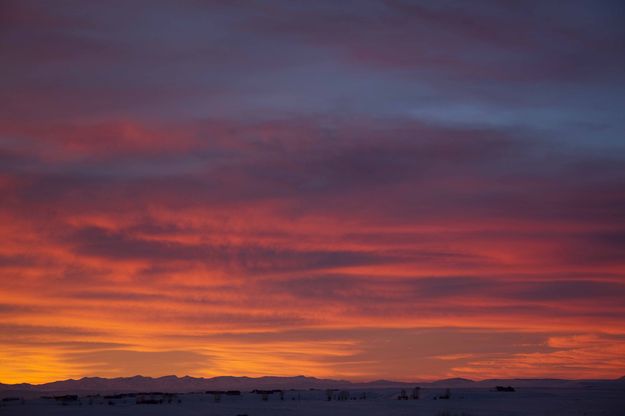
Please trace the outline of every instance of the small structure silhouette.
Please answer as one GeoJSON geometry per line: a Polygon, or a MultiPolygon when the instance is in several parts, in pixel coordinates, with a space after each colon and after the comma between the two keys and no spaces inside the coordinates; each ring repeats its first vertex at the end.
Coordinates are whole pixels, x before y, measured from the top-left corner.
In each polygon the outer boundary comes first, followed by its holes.
{"type": "Polygon", "coordinates": [[[260,390],[256,389],[251,392],[253,393],[260,394],[261,396],[261,400],[264,401],[268,401],[269,395],[276,393],[280,394],[280,397],[282,401],[284,397],[284,395],[283,391],[279,389],[269,390],[260,390]]]}
{"type": "Polygon", "coordinates": [[[511,386],[506,386],[508,387],[502,386],[496,386],[496,391],[501,392],[515,392],[515,389],[511,386]]]}
{"type": "Polygon", "coordinates": [[[418,400],[420,397],[420,387],[416,386],[418,387],[414,387],[414,388],[411,395],[411,399],[416,400],[418,400]]]}
{"type": "Polygon", "coordinates": [[[327,401],[331,401],[333,398],[333,392],[336,390],[331,389],[327,389],[326,392],[327,401]]]}
{"type": "Polygon", "coordinates": [[[397,399],[400,400],[408,400],[408,396],[405,389],[402,389],[400,394],[398,395],[397,399]]]}

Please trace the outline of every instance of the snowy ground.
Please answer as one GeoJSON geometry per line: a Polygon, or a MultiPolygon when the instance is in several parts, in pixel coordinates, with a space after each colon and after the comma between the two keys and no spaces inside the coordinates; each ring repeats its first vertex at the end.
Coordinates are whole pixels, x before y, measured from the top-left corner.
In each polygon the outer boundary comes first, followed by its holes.
{"type": "Polygon", "coordinates": [[[38,398],[0,402],[0,415],[51,415],[75,416],[90,415],[151,415],[254,416],[287,415],[318,416],[366,416],[420,415],[429,416],[529,415],[553,416],[562,415],[614,415],[625,416],[625,391],[589,389],[528,389],[511,392],[496,392],[485,389],[452,389],[450,400],[434,400],[444,391],[435,389],[423,389],[419,400],[400,401],[396,399],[399,389],[370,390],[366,392],[367,399],[362,398],[363,391],[350,391],[350,399],[345,401],[327,401],[326,391],[284,391],[284,400],[280,400],[279,394],[271,394],[265,402],[260,394],[244,393],[240,396],[221,396],[217,403],[211,394],[182,394],[172,399],[172,403],[154,404],[136,404],[136,398],[108,399],[101,397],[89,398],[81,396],[79,400],[63,404],[57,400],[38,398]]]}

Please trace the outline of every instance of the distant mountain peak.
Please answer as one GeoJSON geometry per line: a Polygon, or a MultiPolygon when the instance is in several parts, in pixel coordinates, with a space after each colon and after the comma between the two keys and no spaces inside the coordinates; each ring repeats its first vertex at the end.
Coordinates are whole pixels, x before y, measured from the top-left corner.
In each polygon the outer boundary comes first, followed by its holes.
{"type": "Polygon", "coordinates": [[[466,378],[456,377],[454,378],[449,378],[441,380],[439,381],[446,381],[463,382],[467,382],[472,383],[476,381],[469,379],[466,378]]]}
{"type": "Polygon", "coordinates": [[[237,390],[250,391],[256,389],[318,389],[337,388],[341,389],[360,388],[404,388],[412,386],[439,388],[445,387],[454,388],[486,388],[498,385],[511,385],[517,387],[534,387],[565,386],[569,387],[595,385],[603,386],[615,383],[620,386],[625,380],[625,376],[615,380],[569,380],[547,379],[493,379],[478,381],[458,377],[429,382],[400,382],[383,379],[367,382],[353,382],[345,380],[323,379],[301,375],[290,377],[275,376],[253,377],[221,376],[209,378],[169,375],[155,378],[137,375],[130,377],[107,378],[99,377],[84,377],[78,380],[70,379],[35,385],[26,383],[18,384],[0,384],[0,390],[7,391],[55,392],[80,393],[133,392],[148,391],[187,392],[209,390],[237,390]]]}

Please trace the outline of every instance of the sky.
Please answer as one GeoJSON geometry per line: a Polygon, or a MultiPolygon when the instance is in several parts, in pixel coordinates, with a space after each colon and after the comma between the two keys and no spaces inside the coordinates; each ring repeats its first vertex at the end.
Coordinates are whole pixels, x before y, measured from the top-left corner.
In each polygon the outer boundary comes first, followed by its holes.
{"type": "Polygon", "coordinates": [[[304,375],[354,380],[519,377],[614,378],[625,375],[625,30],[625,7],[622,1],[449,1],[367,0],[61,1],[1,0],[0,11],[0,383],[41,382],[88,376],[220,376],[304,375]]]}

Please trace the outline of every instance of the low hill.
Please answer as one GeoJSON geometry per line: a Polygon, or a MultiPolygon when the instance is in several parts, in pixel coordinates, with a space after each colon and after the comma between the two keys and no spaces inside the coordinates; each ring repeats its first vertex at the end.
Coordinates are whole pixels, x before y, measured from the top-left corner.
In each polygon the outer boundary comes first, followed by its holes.
{"type": "Polygon", "coordinates": [[[352,382],[345,380],[324,379],[303,376],[287,377],[266,376],[262,377],[241,377],[225,376],[209,378],[166,376],[154,378],[139,376],[112,378],[92,377],[65,380],[35,385],[26,383],[16,384],[0,384],[0,393],[13,393],[17,395],[31,393],[93,393],[152,392],[156,391],[167,392],[196,392],[208,390],[235,390],[248,391],[256,389],[264,390],[275,389],[296,389],[300,390],[317,389],[357,389],[408,388],[416,386],[427,388],[491,388],[498,385],[520,387],[564,388],[622,387],[625,382],[625,377],[614,380],[575,380],[553,379],[490,379],[477,381],[461,378],[453,378],[429,382],[401,382],[386,380],[379,380],[368,382],[352,382]]]}

